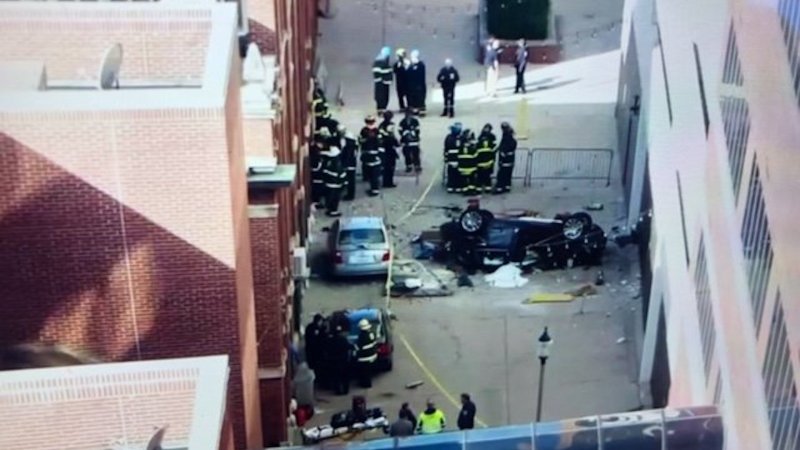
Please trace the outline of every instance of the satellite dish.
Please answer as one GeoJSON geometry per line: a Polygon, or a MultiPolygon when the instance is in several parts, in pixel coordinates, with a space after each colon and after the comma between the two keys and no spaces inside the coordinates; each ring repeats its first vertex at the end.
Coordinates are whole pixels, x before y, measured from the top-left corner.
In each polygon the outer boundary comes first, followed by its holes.
{"type": "Polygon", "coordinates": [[[118,43],[111,46],[105,53],[100,66],[99,83],[99,88],[103,90],[119,88],[119,72],[123,57],[123,52],[121,44],[118,43]]]}
{"type": "Polygon", "coordinates": [[[162,443],[165,434],[168,428],[168,425],[165,425],[157,430],[151,438],[146,446],[146,450],[163,450],[162,443]]]}

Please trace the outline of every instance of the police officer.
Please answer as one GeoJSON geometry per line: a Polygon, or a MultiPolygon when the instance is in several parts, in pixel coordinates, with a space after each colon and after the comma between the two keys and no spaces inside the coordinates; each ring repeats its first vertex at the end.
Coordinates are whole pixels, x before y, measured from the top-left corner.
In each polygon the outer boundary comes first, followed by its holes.
{"type": "Polygon", "coordinates": [[[350,343],[347,337],[347,331],[343,329],[341,325],[336,325],[333,336],[331,340],[330,348],[331,360],[330,375],[334,391],[338,395],[348,395],[350,386],[350,367],[352,363],[352,359],[353,347],[350,343]]]}
{"type": "Polygon", "coordinates": [[[360,386],[364,388],[370,388],[372,385],[372,377],[374,365],[377,359],[377,341],[372,329],[370,322],[365,318],[358,322],[359,332],[357,342],[356,360],[358,377],[360,386]]]}
{"type": "Polygon", "coordinates": [[[346,177],[346,173],[342,164],[340,156],[340,148],[332,146],[328,153],[328,157],[323,170],[326,193],[325,205],[327,210],[326,215],[330,217],[338,217],[342,215],[338,209],[346,177]]]}
{"type": "Polygon", "coordinates": [[[477,170],[476,146],[474,133],[470,129],[465,129],[461,134],[462,144],[458,156],[458,168],[461,180],[461,193],[464,195],[475,195],[477,186],[476,174],[477,170]]]}
{"type": "Polygon", "coordinates": [[[342,163],[346,172],[345,185],[344,200],[353,200],[355,197],[356,177],[357,163],[358,143],[354,135],[341,126],[342,141],[341,154],[342,163]]]}
{"type": "Polygon", "coordinates": [[[449,116],[450,118],[454,117],[454,97],[456,84],[461,80],[458,72],[452,65],[452,60],[448,58],[445,60],[444,67],[441,68],[436,80],[439,82],[443,92],[444,104],[444,109],[441,115],[442,117],[449,116]]]}
{"type": "Polygon", "coordinates": [[[309,367],[315,371],[319,370],[320,363],[323,355],[324,323],[324,317],[320,314],[315,314],[311,322],[306,326],[304,336],[306,361],[309,367]]]}
{"type": "Polygon", "coordinates": [[[370,115],[365,120],[365,125],[362,129],[359,136],[359,140],[361,151],[361,157],[366,177],[370,184],[368,192],[368,196],[375,196],[379,195],[381,171],[381,165],[382,163],[379,149],[381,141],[376,123],[375,117],[370,115]]]}
{"type": "Polygon", "coordinates": [[[461,179],[459,169],[459,155],[462,144],[461,136],[462,128],[462,124],[458,122],[450,126],[450,133],[445,137],[444,144],[444,159],[447,171],[446,176],[446,188],[448,193],[461,192],[461,179]]]}
{"type": "Polygon", "coordinates": [[[381,116],[388,106],[390,88],[393,76],[393,69],[390,62],[391,49],[388,47],[383,47],[380,52],[376,57],[372,67],[373,80],[374,84],[374,99],[376,103],[377,114],[381,116]]]}
{"type": "Polygon", "coordinates": [[[426,68],[424,62],[420,60],[419,54],[419,50],[412,50],[410,57],[410,64],[407,73],[407,81],[409,101],[409,105],[412,109],[413,113],[422,117],[426,116],[426,98],[427,94],[426,73],[426,68]]]}
{"type": "Polygon", "coordinates": [[[517,43],[515,58],[515,68],[516,80],[514,93],[526,93],[525,78],[524,80],[527,63],[528,53],[525,39],[520,39],[517,43]]]}
{"type": "Polygon", "coordinates": [[[405,116],[399,125],[400,129],[401,141],[403,145],[403,153],[406,169],[406,173],[411,173],[412,171],[421,172],[420,151],[420,124],[418,119],[414,117],[410,109],[405,110],[405,116]]]}
{"type": "Polygon", "coordinates": [[[496,157],[495,149],[496,143],[496,137],[492,131],[492,125],[487,122],[484,126],[477,140],[477,190],[486,193],[492,192],[492,175],[494,168],[496,157]]]}
{"type": "Polygon", "coordinates": [[[396,53],[396,60],[393,66],[393,70],[395,79],[395,83],[399,107],[401,111],[407,109],[407,98],[408,94],[407,81],[407,70],[410,64],[410,62],[407,57],[405,49],[399,48],[396,53]]]}
{"type": "Polygon", "coordinates": [[[514,136],[514,131],[506,121],[501,124],[502,136],[497,149],[498,157],[498,167],[497,182],[495,186],[494,193],[501,193],[510,192],[513,171],[515,159],[515,154],[517,146],[517,142],[514,136]]]}
{"type": "Polygon", "coordinates": [[[383,188],[390,188],[396,187],[393,180],[396,164],[396,160],[398,159],[397,148],[399,145],[395,130],[395,125],[393,121],[393,114],[390,110],[383,113],[383,120],[379,126],[380,145],[379,150],[382,161],[383,188]]]}

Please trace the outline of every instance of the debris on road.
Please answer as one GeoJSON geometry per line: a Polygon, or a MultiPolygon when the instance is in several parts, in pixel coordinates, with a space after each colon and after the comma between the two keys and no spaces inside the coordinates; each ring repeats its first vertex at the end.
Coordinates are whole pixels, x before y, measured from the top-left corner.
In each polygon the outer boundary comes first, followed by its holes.
{"type": "Polygon", "coordinates": [[[626,342],[628,340],[624,337],[621,337],[617,339],[616,343],[618,344],[622,344],[626,342]]]}
{"type": "Polygon", "coordinates": [[[413,297],[423,297],[448,296],[453,294],[452,290],[434,273],[420,262],[413,260],[397,260],[393,262],[390,287],[390,295],[394,297],[400,296],[413,297]]]}
{"type": "Polygon", "coordinates": [[[458,276],[458,281],[457,283],[458,287],[474,287],[474,284],[468,275],[464,273],[463,273],[458,276]]]}
{"type": "Polygon", "coordinates": [[[407,389],[414,389],[424,384],[424,381],[422,380],[417,380],[406,384],[405,387],[407,389]]]}
{"type": "Polygon", "coordinates": [[[565,302],[569,302],[574,301],[575,297],[567,293],[563,294],[559,293],[537,293],[528,297],[523,303],[524,304],[548,303],[565,302]]]}
{"type": "Polygon", "coordinates": [[[588,211],[600,211],[604,209],[604,204],[599,202],[595,202],[585,206],[584,205],[584,209],[588,211]]]}
{"type": "Polygon", "coordinates": [[[597,289],[593,285],[589,284],[585,284],[579,287],[572,290],[566,291],[565,294],[571,295],[575,297],[579,297],[595,295],[597,294],[597,289]]]}
{"type": "Polygon", "coordinates": [[[502,288],[514,288],[523,286],[528,283],[529,280],[521,276],[521,270],[516,266],[512,264],[505,264],[497,269],[495,272],[485,276],[485,280],[490,286],[502,288]]]}
{"type": "Polygon", "coordinates": [[[604,275],[602,270],[600,270],[597,275],[595,283],[596,286],[601,286],[605,284],[604,275]]]}

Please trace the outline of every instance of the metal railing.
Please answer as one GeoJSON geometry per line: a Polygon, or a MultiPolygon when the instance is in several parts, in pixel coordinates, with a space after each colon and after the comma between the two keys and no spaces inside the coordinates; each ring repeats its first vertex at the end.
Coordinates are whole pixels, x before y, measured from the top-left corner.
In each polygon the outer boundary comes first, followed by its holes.
{"type": "MultiPolygon", "coordinates": [[[[606,186],[610,185],[612,172],[614,151],[610,149],[578,148],[528,148],[522,147],[517,149],[514,168],[512,175],[512,180],[522,180],[522,186],[531,186],[534,180],[579,180],[604,181],[606,186]]],[[[442,184],[446,185],[447,173],[446,167],[443,167],[442,184]]]]}

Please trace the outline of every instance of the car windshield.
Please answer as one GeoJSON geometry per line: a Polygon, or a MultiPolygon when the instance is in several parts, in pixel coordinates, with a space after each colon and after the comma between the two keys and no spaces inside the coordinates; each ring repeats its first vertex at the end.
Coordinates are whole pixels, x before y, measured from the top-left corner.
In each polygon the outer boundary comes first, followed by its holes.
{"type": "Polygon", "coordinates": [[[487,234],[487,243],[489,247],[505,248],[511,245],[515,232],[515,228],[507,226],[493,226],[495,225],[489,227],[487,234]]]}
{"type": "Polygon", "coordinates": [[[339,237],[339,244],[344,245],[378,244],[386,243],[385,237],[381,229],[345,229],[340,232],[339,237]]]}

